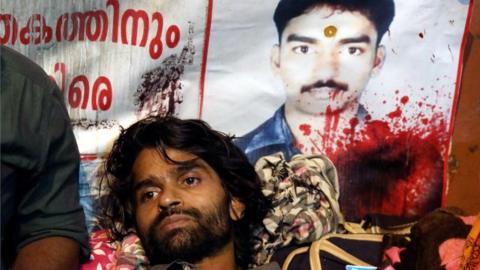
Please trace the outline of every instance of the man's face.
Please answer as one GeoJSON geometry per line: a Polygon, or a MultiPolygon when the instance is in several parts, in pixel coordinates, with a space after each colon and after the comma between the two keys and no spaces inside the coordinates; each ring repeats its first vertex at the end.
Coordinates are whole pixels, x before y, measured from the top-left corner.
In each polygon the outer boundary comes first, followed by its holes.
{"type": "Polygon", "coordinates": [[[231,204],[227,198],[218,175],[207,163],[193,154],[173,149],[167,149],[167,155],[173,160],[182,163],[177,164],[167,161],[153,148],[146,148],[140,152],[133,166],[132,171],[134,190],[134,205],[137,229],[148,256],[152,264],[161,263],[168,263],[174,260],[180,260],[195,263],[214,254],[232,240],[231,223],[235,217],[231,218],[232,213],[230,209],[231,204]]]}
{"type": "Polygon", "coordinates": [[[275,46],[272,51],[272,65],[275,73],[281,77],[287,93],[287,105],[306,113],[320,115],[330,112],[341,112],[350,106],[358,104],[358,100],[372,73],[377,71],[381,66],[384,56],[384,51],[383,47],[376,48],[377,34],[375,27],[363,14],[356,12],[334,10],[328,6],[314,7],[311,11],[290,20],[283,32],[280,47],[275,46]]]}

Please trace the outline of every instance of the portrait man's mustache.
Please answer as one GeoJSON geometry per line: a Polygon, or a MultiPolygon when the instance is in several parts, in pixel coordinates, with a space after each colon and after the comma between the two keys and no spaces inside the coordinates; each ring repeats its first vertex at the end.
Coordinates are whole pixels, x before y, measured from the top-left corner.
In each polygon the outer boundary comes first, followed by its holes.
{"type": "Polygon", "coordinates": [[[314,89],[316,88],[320,88],[325,87],[332,88],[336,91],[348,91],[348,85],[344,83],[337,82],[333,80],[327,80],[326,82],[322,80],[320,80],[312,84],[301,87],[301,93],[310,92],[314,89]]]}

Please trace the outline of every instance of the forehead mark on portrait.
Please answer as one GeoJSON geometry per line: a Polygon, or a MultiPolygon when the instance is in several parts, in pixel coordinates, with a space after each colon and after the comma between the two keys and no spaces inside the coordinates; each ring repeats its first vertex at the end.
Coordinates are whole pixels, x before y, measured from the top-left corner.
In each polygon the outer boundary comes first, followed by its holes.
{"type": "Polygon", "coordinates": [[[335,26],[331,25],[330,25],[326,27],[325,27],[324,31],[324,35],[328,38],[330,37],[334,37],[335,36],[337,32],[337,28],[335,26]]]}

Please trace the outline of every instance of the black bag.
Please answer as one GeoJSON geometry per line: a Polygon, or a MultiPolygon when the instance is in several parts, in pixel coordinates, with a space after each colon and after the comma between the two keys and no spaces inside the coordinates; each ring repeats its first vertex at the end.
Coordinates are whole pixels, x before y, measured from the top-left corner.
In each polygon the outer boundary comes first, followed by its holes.
{"type": "Polygon", "coordinates": [[[379,234],[327,234],[320,239],[313,242],[310,246],[294,247],[290,246],[279,250],[272,256],[272,261],[276,261],[282,266],[282,270],[293,269],[336,270],[345,270],[347,265],[362,266],[375,266],[381,264],[382,254],[382,243],[383,235],[379,234]]]}

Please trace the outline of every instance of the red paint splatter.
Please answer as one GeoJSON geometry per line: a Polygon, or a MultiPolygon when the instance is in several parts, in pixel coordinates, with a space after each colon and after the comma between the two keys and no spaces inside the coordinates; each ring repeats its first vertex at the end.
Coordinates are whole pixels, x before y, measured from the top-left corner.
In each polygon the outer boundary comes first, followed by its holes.
{"type": "Polygon", "coordinates": [[[355,118],[350,119],[349,123],[351,127],[352,130],[356,128],[355,127],[359,124],[359,122],[358,118],[355,117],[355,118]]]}
{"type": "Polygon", "coordinates": [[[419,33],[419,37],[423,39],[424,38],[424,34],[423,33],[419,33]]]}
{"type": "Polygon", "coordinates": [[[402,111],[400,107],[396,107],[398,108],[394,111],[387,114],[387,116],[391,119],[397,118],[401,117],[402,113],[402,111]]]}
{"type": "Polygon", "coordinates": [[[332,143],[331,138],[335,137],[332,135],[336,134],[340,118],[340,113],[337,111],[332,111],[330,107],[331,106],[328,106],[326,111],[325,120],[325,125],[323,134],[319,132],[317,133],[321,136],[322,142],[322,148],[325,149],[329,149],[330,147],[330,143],[332,143]]]}
{"type": "Polygon", "coordinates": [[[297,142],[295,143],[295,147],[301,151],[306,147],[302,144],[297,142]]]}
{"type": "Polygon", "coordinates": [[[348,220],[357,220],[370,213],[378,213],[410,217],[418,217],[440,206],[443,183],[443,175],[442,146],[445,141],[445,122],[442,121],[426,135],[424,131],[414,128],[403,131],[393,131],[385,121],[373,121],[366,124],[356,141],[346,146],[346,151],[339,151],[330,156],[336,166],[339,175],[341,191],[340,199],[342,210],[348,220]]]}
{"type": "Polygon", "coordinates": [[[444,162],[445,146],[448,139],[447,122],[444,115],[436,105],[428,103],[426,97],[415,104],[423,110],[410,118],[403,115],[405,105],[411,102],[408,96],[400,95],[400,90],[396,90],[396,106],[395,110],[386,114],[383,121],[375,120],[368,114],[362,122],[356,118],[350,119],[346,126],[339,124],[339,113],[333,112],[328,107],[325,119],[325,126],[323,130],[317,130],[307,125],[298,127],[305,133],[313,132],[319,135],[318,141],[310,138],[310,145],[298,145],[303,152],[324,153],[335,163],[339,177],[341,193],[340,198],[341,208],[347,220],[357,220],[370,213],[376,213],[409,217],[419,217],[441,205],[444,177],[444,162]],[[343,129],[337,130],[340,125],[343,129]]]}
{"type": "MultiPolygon", "coordinates": [[[[355,131],[357,128],[360,122],[358,118],[355,117],[351,119],[350,118],[349,123],[350,128],[349,126],[348,132],[345,132],[345,129],[344,132],[347,135],[354,135],[355,131]]],[[[353,139],[353,136],[350,136],[350,140],[353,139]]]]}
{"type": "Polygon", "coordinates": [[[333,100],[331,101],[335,100],[335,98],[344,90],[336,90],[332,92],[331,92],[330,96],[330,100],[333,100]]]}
{"type": "Polygon", "coordinates": [[[341,140],[337,140],[336,145],[337,143],[337,147],[342,148],[343,148],[344,144],[341,140]]]}
{"type": "Polygon", "coordinates": [[[308,124],[301,124],[299,127],[299,128],[303,133],[304,136],[309,136],[311,133],[311,126],[308,124]]]}

